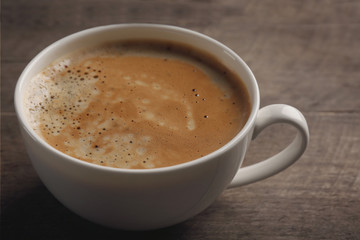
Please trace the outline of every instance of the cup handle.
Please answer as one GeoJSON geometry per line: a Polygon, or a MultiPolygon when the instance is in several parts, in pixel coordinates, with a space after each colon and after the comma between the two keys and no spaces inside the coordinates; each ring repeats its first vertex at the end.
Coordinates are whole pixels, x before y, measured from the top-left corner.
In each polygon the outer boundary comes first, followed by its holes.
{"type": "Polygon", "coordinates": [[[282,171],[297,161],[304,152],[307,147],[309,140],[309,131],[307,123],[302,113],[292,106],[281,104],[273,104],[265,107],[259,110],[254,129],[252,140],[256,138],[261,131],[270,125],[277,123],[286,123],[295,127],[298,131],[296,136],[292,142],[283,150],[277,154],[267,159],[249,166],[244,167],[239,169],[228,188],[236,187],[252,183],[272,176],[282,171]]]}

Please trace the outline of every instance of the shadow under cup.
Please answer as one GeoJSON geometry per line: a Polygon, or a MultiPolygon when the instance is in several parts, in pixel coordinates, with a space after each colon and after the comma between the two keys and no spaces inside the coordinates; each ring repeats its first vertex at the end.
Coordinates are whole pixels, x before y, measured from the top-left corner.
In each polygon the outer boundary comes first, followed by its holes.
{"type": "Polygon", "coordinates": [[[15,90],[15,107],[28,154],[37,173],[50,192],[62,203],[77,214],[93,222],[110,227],[129,230],[146,230],[166,227],[183,221],[199,213],[211,204],[228,186],[237,172],[241,164],[252,136],[255,120],[259,107],[259,90],[254,76],[243,60],[231,50],[222,44],[202,34],[189,30],[172,26],[148,24],[121,24],[94,28],[73,34],[54,43],[38,54],[27,66],[20,77],[15,90]],[[185,43],[214,56],[229,69],[240,76],[248,91],[251,105],[251,111],[248,121],[241,131],[228,143],[216,151],[199,159],[173,166],[155,169],[119,169],[100,166],[82,161],[71,157],[53,148],[37,135],[26,120],[23,108],[23,92],[32,77],[45,68],[57,58],[81,48],[115,40],[133,40],[135,39],[164,40],[185,43]]]}

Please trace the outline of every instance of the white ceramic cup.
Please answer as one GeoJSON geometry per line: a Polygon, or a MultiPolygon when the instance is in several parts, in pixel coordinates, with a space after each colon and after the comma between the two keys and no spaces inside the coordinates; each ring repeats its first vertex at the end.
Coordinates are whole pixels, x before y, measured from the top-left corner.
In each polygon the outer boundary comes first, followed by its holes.
{"type": "Polygon", "coordinates": [[[305,118],[297,109],[287,105],[270,105],[259,110],[259,89],[255,78],[249,68],[239,56],[227,47],[212,38],[193,31],[173,26],[150,24],[120,24],[93,28],[73,34],[54,43],[38,54],[28,65],[19,78],[15,92],[15,108],[28,154],[40,178],[52,194],[63,204],[77,214],[93,222],[109,227],[130,230],[145,230],[161,228],[181,222],[194,216],[209,206],[225,189],[251,183],[271,176],[283,170],[295,162],[303,153],[308,145],[309,137],[308,127],[305,118]],[[119,169],[95,165],[71,157],[53,148],[34,132],[24,115],[23,94],[30,79],[56,59],[76,49],[102,42],[124,39],[153,39],[174,41],[191,45],[214,55],[230,69],[241,77],[249,92],[252,106],[250,117],[241,131],[223,147],[201,158],[185,163],[168,167],[145,170],[119,169]],[[249,144],[264,128],[273,123],[287,123],[297,128],[297,135],[290,145],[273,157],[248,167],[240,168],[249,144]]]}

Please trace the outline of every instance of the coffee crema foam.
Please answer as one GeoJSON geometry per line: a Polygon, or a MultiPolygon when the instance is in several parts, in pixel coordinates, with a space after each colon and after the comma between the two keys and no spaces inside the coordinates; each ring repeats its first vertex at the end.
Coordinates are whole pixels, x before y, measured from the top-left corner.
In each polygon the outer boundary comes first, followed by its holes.
{"type": "Polygon", "coordinates": [[[241,81],[215,60],[188,47],[171,43],[138,41],[140,42],[117,42],[105,44],[75,52],[54,62],[32,79],[25,94],[25,107],[28,119],[34,130],[52,146],[70,156],[92,163],[110,167],[139,169],[165,167],[190,161],[199,158],[216,150],[231,140],[241,129],[249,118],[250,106],[248,94],[241,81]]]}

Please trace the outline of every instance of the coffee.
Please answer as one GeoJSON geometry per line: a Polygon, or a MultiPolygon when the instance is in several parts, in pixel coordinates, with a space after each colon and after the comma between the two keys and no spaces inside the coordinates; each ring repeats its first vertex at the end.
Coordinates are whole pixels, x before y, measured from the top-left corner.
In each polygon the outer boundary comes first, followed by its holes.
{"type": "Polygon", "coordinates": [[[240,78],[231,72],[212,56],[190,47],[171,42],[136,40],[124,42],[111,42],[80,50],[58,59],[33,78],[26,91],[25,104],[28,120],[35,131],[49,144],[68,155],[95,164],[112,167],[137,169],[165,167],[190,161],[199,158],[216,150],[231,140],[245,124],[249,116],[251,107],[247,91],[240,78]]]}

